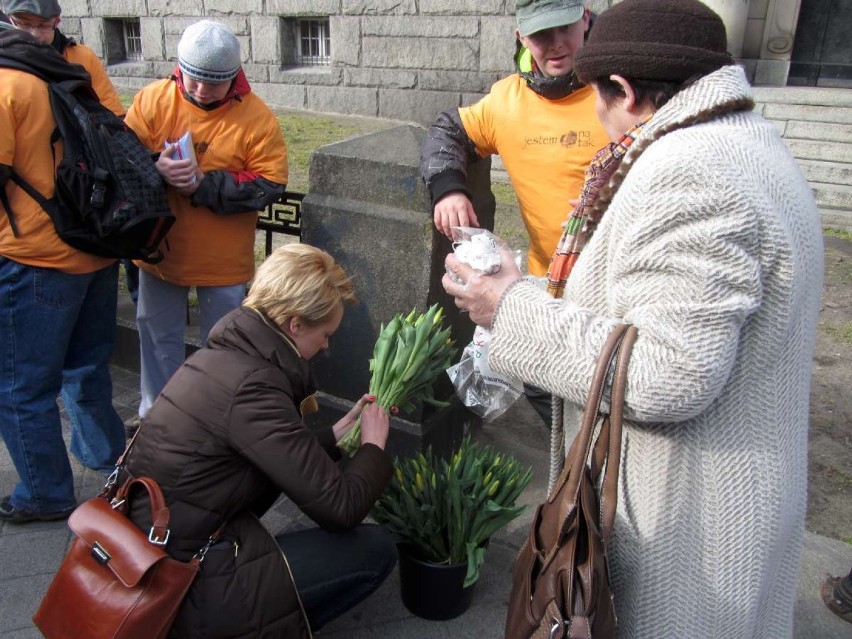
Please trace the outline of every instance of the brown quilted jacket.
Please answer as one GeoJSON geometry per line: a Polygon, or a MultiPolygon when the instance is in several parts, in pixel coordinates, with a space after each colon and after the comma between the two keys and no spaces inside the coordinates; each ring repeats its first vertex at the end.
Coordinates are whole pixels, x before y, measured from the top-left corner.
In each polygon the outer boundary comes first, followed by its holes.
{"type": "MultiPolygon", "coordinates": [[[[207,554],[200,573],[180,611],[171,637],[218,638],[307,637],[311,635],[283,553],[258,519],[282,492],[323,529],[343,532],[360,524],[390,479],[392,468],[390,457],[378,447],[365,444],[342,470],[330,427],[310,431],[303,422],[300,407],[314,392],[308,365],[285,335],[273,328],[254,310],[244,308],[231,312],[214,327],[207,346],[194,354],[174,375],[150,410],[128,460],[128,469],[134,476],[149,476],[159,482],[171,512],[171,535],[166,549],[177,559],[188,560],[226,520],[223,540],[207,554]]],[[[132,505],[132,519],[145,530],[150,516],[141,498],[132,505]]]]}

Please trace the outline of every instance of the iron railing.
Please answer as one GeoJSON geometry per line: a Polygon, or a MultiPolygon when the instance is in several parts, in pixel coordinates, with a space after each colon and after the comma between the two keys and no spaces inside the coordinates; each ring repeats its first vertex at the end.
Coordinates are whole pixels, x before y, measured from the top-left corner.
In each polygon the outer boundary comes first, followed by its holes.
{"type": "Polygon", "coordinates": [[[265,232],[265,256],[269,256],[273,248],[273,238],[275,234],[284,234],[301,238],[301,207],[305,194],[296,192],[285,191],[280,200],[275,202],[259,213],[256,229],[265,232]]]}

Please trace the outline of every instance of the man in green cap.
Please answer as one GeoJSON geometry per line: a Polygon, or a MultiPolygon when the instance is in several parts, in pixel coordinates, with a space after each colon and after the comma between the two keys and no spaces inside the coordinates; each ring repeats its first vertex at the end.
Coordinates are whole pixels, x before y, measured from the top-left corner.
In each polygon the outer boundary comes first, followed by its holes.
{"type": "MultiPolygon", "coordinates": [[[[530,275],[544,277],[571,207],[569,201],[577,197],[583,184],[584,172],[595,153],[609,141],[596,116],[594,95],[591,89],[578,81],[573,71],[574,55],[582,46],[590,24],[590,12],[583,0],[516,0],[516,73],[495,83],[488,94],[474,105],[443,112],[429,129],[421,149],[421,174],[429,189],[434,209],[434,222],[437,229],[452,240],[452,226],[480,226],[466,184],[467,164],[493,154],[501,156],[518,199],[522,218],[529,236],[528,270],[530,275]]],[[[550,425],[550,396],[528,388],[527,396],[546,423],[550,425]]]]}

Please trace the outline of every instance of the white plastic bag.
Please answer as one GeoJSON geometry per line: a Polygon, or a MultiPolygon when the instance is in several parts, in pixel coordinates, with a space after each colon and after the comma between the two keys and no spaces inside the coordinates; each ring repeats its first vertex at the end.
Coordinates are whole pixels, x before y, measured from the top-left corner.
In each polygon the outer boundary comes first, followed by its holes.
{"type": "MultiPolygon", "coordinates": [[[[524,385],[519,381],[502,375],[492,370],[488,363],[488,347],[490,340],[490,331],[477,325],[471,343],[463,350],[459,363],[446,370],[461,401],[472,411],[486,421],[491,421],[506,411],[522,394],[524,385]]],[[[468,227],[453,227],[454,251],[456,258],[472,267],[479,275],[488,275],[498,272],[501,267],[501,250],[508,248],[507,244],[488,230],[468,227]]],[[[458,281],[455,275],[448,271],[453,281],[458,281]]]]}

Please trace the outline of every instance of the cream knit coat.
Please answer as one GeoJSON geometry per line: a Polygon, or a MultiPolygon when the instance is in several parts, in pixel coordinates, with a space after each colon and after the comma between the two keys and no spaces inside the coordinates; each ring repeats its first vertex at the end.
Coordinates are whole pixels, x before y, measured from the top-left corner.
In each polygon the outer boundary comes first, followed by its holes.
{"type": "Polygon", "coordinates": [[[680,93],[658,111],[625,158],[630,169],[569,278],[563,300],[553,300],[529,281],[519,280],[501,298],[493,324],[490,358],[491,367],[554,393],[557,418],[563,407],[566,444],[576,431],[577,406],[584,402],[598,352],[612,326],[620,320],[635,324],[639,332],[629,371],[617,517],[609,554],[620,638],[653,639],[777,639],[791,636],[806,503],[808,409],[812,359],[823,273],[822,240],[818,214],[811,191],[775,127],[753,111],[737,111],[691,126],[697,116],[751,96],[742,70],[731,65],[714,72],[680,93]]]}

